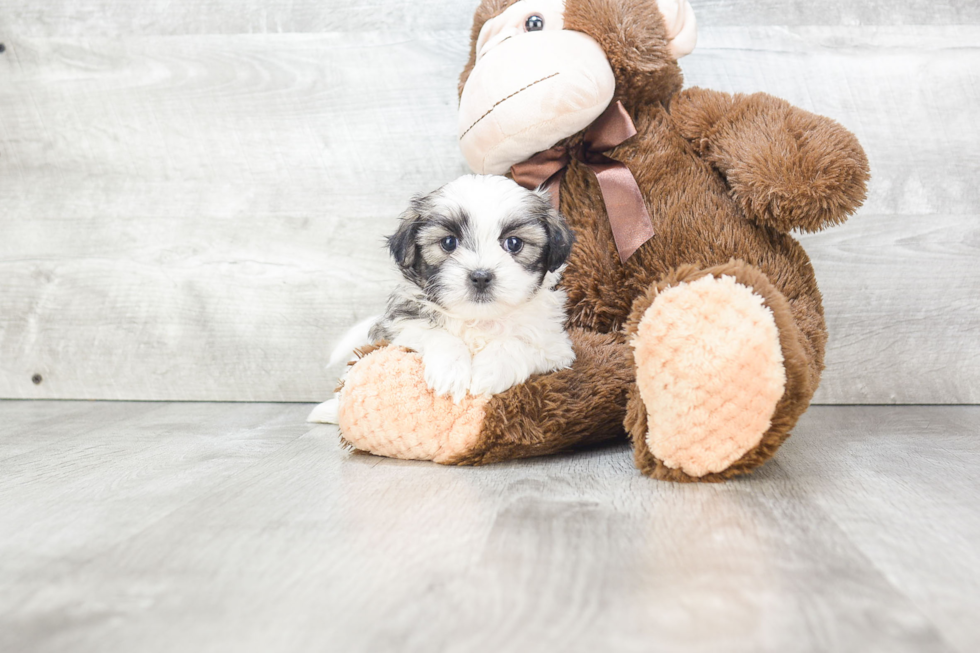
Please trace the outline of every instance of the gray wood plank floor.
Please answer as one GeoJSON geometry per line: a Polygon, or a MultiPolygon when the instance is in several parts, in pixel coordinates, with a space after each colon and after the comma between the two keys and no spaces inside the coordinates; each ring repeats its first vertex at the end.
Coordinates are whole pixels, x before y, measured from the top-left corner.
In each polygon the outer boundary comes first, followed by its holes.
{"type": "Polygon", "coordinates": [[[626,445],[481,468],[452,468],[349,454],[338,447],[335,428],[303,424],[308,404],[0,402],[0,651],[676,651],[980,651],[980,424],[980,407],[813,407],[776,458],[752,477],[720,485],[686,486],[651,481],[637,474],[626,445]]]}

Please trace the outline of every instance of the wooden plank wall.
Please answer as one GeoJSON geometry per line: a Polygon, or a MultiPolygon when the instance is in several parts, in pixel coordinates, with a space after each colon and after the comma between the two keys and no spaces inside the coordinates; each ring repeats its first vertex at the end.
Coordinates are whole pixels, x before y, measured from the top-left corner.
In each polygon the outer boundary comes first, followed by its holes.
{"type": "MultiPolygon", "coordinates": [[[[465,59],[473,1],[192,0],[48,0],[36,3],[0,0],[0,232],[0,397],[51,398],[317,401],[329,395],[334,371],[323,369],[328,351],[348,324],[379,309],[394,277],[380,243],[411,193],[436,187],[466,170],[455,145],[455,79],[465,59]]],[[[874,2],[870,0],[692,0],[701,25],[699,50],[682,62],[688,83],[729,91],[766,91],[840,121],[858,135],[869,152],[874,174],[869,200],[851,223],[802,240],[816,263],[831,331],[827,371],[816,401],[827,403],[975,403],[980,401],[980,126],[980,4],[969,0],[874,2]]]]}

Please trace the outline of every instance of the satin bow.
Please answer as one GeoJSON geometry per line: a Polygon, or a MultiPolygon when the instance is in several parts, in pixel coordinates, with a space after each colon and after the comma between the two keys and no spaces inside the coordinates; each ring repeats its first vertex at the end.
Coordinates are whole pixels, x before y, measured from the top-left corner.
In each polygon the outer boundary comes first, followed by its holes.
{"type": "Polygon", "coordinates": [[[586,130],[582,145],[571,152],[565,146],[557,145],[511,167],[513,179],[522,186],[531,189],[542,187],[549,192],[554,206],[558,209],[560,197],[560,184],[572,156],[592,170],[598,181],[620,258],[623,263],[644,243],[654,235],[653,226],[641,192],[634,177],[625,164],[603,154],[636,134],[635,126],[621,102],[610,105],[586,130]]]}

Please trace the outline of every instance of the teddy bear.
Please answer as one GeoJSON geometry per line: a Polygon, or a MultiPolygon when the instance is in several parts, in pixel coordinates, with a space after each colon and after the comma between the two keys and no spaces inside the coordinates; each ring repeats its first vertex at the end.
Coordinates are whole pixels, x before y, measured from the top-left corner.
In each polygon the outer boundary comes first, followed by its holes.
{"type": "Polygon", "coordinates": [[[612,439],[630,438],[637,468],[646,476],[674,482],[719,481],[752,471],[774,455],[809,404],[820,380],[827,337],[821,298],[810,261],[790,231],[812,232],[844,222],[864,201],[870,166],[855,136],[835,122],[765,94],[731,94],[699,88],[685,89],[677,60],[695,47],[696,23],[687,0],[483,0],[475,11],[468,61],[460,77],[460,144],[466,159],[476,173],[509,175],[524,186],[546,188],[577,236],[560,282],[568,297],[566,326],[577,358],[570,368],[536,376],[495,396],[469,396],[457,404],[425,387],[419,355],[380,343],[363,350],[345,378],[338,415],[342,440],[349,448],[384,456],[471,465],[556,453],[612,439]]]}

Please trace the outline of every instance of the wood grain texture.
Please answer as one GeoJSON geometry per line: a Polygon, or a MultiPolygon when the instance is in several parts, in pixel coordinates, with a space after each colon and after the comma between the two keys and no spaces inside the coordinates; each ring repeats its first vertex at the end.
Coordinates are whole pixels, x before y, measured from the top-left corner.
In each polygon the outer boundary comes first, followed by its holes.
{"type": "MultiPolygon", "coordinates": [[[[464,31],[375,33],[14,38],[0,61],[0,205],[4,206],[4,238],[0,243],[0,396],[38,398],[321,400],[333,389],[334,372],[322,369],[327,353],[348,325],[379,310],[395,276],[380,243],[411,194],[433,188],[466,171],[455,143],[455,79],[467,51],[464,31]]],[[[817,270],[832,332],[820,403],[959,403],[980,401],[980,270],[977,265],[980,131],[969,109],[980,104],[980,27],[941,27],[704,27],[698,51],[683,62],[688,84],[741,92],[763,90],[839,120],[865,143],[874,172],[869,201],[856,218],[843,227],[803,238],[817,270]]],[[[968,13],[973,5],[947,5],[968,13]]]]}
{"type": "Polygon", "coordinates": [[[367,311],[379,311],[396,277],[381,245],[410,196],[464,172],[449,125],[454,113],[447,81],[457,68],[444,41],[383,36],[257,37],[142,40],[93,47],[51,42],[11,50],[13,84],[1,91],[0,105],[15,108],[0,121],[0,134],[22,136],[5,140],[0,156],[9,237],[0,246],[5,291],[0,302],[0,346],[4,362],[0,396],[163,399],[315,399],[331,393],[335,380],[322,369],[331,340],[367,311]],[[38,372],[45,380],[37,387],[29,379],[38,372]],[[66,80],[50,86],[43,79],[66,80]]]}
{"type": "Polygon", "coordinates": [[[827,351],[825,372],[813,402],[834,404],[847,403],[980,403],[980,347],[976,346],[980,328],[980,215],[859,215],[850,224],[801,239],[812,257],[823,296],[830,341],[827,351]]]}
{"type": "MultiPolygon", "coordinates": [[[[24,436],[3,428],[0,441],[0,549],[19,554],[0,557],[0,615],[17,607],[39,587],[56,581],[128,538],[220,484],[223,479],[255,462],[302,433],[303,410],[298,407],[261,404],[230,404],[88,403],[72,414],[54,414],[38,420],[32,434],[36,448],[8,456],[24,436]]],[[[0,404],[0,417],[8,412],[7,404],[0,404]]]]}
{"type": "Polygon", "coordinates": [[[4,405],[2,427],[2,437],[0,441],[0,461],[32,452],[42,448],[50,448],[54,442],[71,438],[80,438],[105,426],[104,422],[115,422],[120,419],[127,419],[152,409],[156,404],[111,403],[100,406],[97,413],[102,421],[91,423],[86,430],[75,421],[75,431],[71,434],[64,429],[64,424],[91,415],[93,410],[91,402],[51,402],[31,401],[4,405]]]}
{"type": "MultiPolygon", "coordinates": [[[[0,37],[9,38],[14,35],[37,37],[67,36],[166,35],[266,33],[307,33],[400,30],[468,30],[478,0],[376,0],[352,2],[340,0],[209,0],[203,3],[190,0],[148,0],[138,3],[126,3],[115,0],[46,0],[43,4],[0,0],[0,37]]],[[[903,0],[899,2],[832,0],[816,3],[803,0],[691,0],[701,27],[763,25],[864,25],[980,25],[980,5],[971,0],[903,0]]]]}
{"type": "Polygon", "coordinates": [[[974,407],[954,409],[904,406],[885,409],[858,407],[818,408],[809,415],[780,454],[776,463],[802,492],[825,511],[892,586],[910,598],[941,631],[945,640],[961,651],[980,651],[980,634],[975,617],[980,611],[980,524],[977,518],[977,498],[980,494],[980,409],[974,407]]]}
{"type": "MultiPolygon", "coordinates": [[[[719,485],[675,485],[640,477],[625,445],[478,468],[453,468],[349,454],[339,448],[334,427],[302,425],[307,405],[144,404],[122,419],[111,404],[91,403],[86,413],[63,419],[63,430],[74,437],[0,463],[0,649],[35,651],[295,651],[323,648],[341,651],[883,651],[974,651],[980,643],[980,627],[971,616],[980,608],[980,558],[974,545],[980,526],[975,469],[980,461],[980,407],[813,407],[776,458],[751,477],[719,485]]],[[[21,410],[17,403],[0,402],[0,418],[21,410]]]]}

